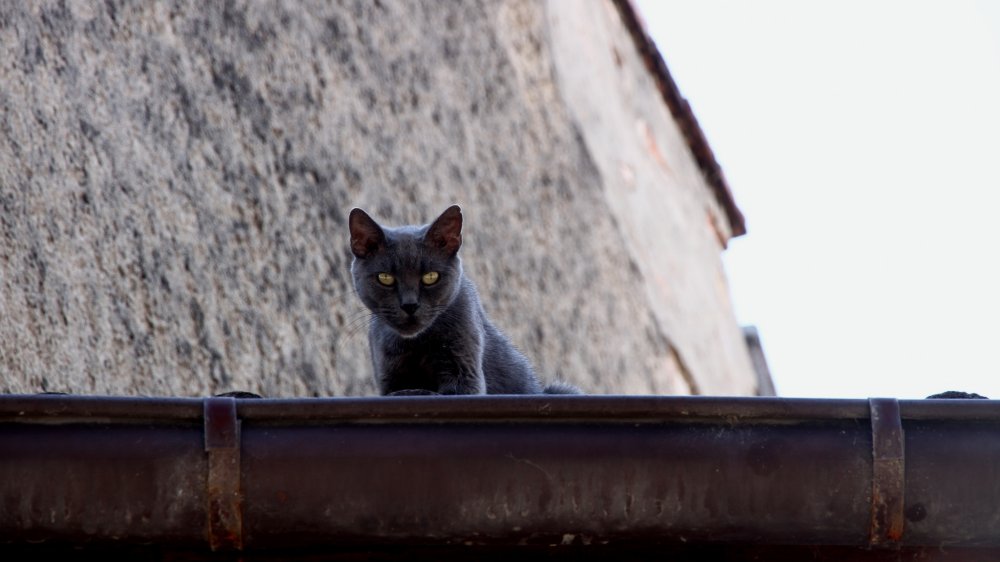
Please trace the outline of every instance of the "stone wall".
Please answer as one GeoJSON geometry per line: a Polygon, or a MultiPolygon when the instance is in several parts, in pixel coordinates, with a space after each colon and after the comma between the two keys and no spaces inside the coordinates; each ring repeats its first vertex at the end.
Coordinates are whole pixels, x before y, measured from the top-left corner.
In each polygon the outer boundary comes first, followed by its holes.
{"type": "MultiPolygon", "coordinates": [[[[371,2],[77,2],[0,3],[0,392],[62,391],[76,393],[197,396],[237,389],[276,397],[374,394],[367,354],[366,315],[349,287],[346,215],[358,205],[389,225],[430,220],[452,202],[462,204],[466,220],[464,260],[496,322],[525,351],[545,378],[564,378],[596,393],[687,392],[687,380],[719,378],[717,373],[684,372],[683,322],[665,323],[649,290],[651,270],[616,200],[603,157],[594,153],[593,128],[575,114],[564,89],[565,64],[553,38],[551,17],[559,2],[371,2]]],[[[712,325],[738,333],[726,300],[712,325]]],[[[747,393],[752,371],[731,373],[731,392],[747,393]]],[[[701,354],[712,354],[713,341],[697,341],[701,354]]],[[[709,258],[718,267],[718,247],[709,258]]]]}

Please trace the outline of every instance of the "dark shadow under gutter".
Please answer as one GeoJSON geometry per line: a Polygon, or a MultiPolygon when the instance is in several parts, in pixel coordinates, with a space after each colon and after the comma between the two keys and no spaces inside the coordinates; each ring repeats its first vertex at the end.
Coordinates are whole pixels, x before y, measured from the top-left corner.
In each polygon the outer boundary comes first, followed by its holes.
{"type": "Polygon", "coordinates": [[[762,398],[569,396],[256,400],[0,396],[0,544],[23,550],[33,544],[101,548],[117,545],[154,545],[161,550],[269,552],[275,549],[392,548],[419,545],[473,545],[483,549],[559,545],[588,552],[643,548],[670,552],[795,547],[797,552],[852,552],[867,559],[934,558],[942,553],[976,557],[1000,555],[1000,403],[986,400],[817,400],[762,398]]]}

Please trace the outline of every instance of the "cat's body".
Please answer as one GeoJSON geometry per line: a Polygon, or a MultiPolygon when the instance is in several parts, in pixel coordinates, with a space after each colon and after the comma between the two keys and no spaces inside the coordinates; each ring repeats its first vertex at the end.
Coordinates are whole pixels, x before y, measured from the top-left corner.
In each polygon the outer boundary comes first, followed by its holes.
{"type": "Polygon", "coordinates": [[[355,257],[352,267],[355,288],[363,303],[373,314],[369,337],[376,382],[381,393],[496,394],[578,393],[574,387],[559,383],[543,389],[527,360],[488,319],[472,281],[464,275],[458,253],[461,243],[462,216],[458,206],[452,206],[430,225],[382,228],[360,209],[353,210],[350,217],[351,247],[355,257]]]}

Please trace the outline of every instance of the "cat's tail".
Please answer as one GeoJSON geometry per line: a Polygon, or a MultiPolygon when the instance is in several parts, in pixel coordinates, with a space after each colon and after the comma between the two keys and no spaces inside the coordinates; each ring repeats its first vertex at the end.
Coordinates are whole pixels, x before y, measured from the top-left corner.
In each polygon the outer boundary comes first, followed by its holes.
{"type": "Polygon", "coordinates": [[[543,389],[543,393],[548,394],[584,394],[580,389],[573,385],[565,382],[560,381],[550,384],[543,389]]]}

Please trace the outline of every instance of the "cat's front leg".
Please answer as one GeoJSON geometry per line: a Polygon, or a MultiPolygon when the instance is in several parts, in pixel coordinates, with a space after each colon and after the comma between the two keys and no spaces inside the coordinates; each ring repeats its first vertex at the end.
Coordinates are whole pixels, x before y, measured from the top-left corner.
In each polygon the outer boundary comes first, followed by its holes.
{"type": "Polygon", "coordinates": [[[438,393],[452,395],[468,395],[485,394],[487,387],[482,367],[481,351],[478,346],[473,345],[464,349],[453,347],[448,351],[452,352],[447,354],[447,358],[437,363],[438,393]]]}
{"type": "Polygon", "coordinates": [[[468,338],[460,342],[452,342],[442,348],[448,352],[439,354],[437,364],[437,377],[439,385],[438,392],[442,394],[453,395],[473,395],[486,394],[487,387],[482,364],[482,338],[480,337],[468,338]]]}
{"type": "Polygon", "coordinates": [[[446,375],[441,377],[441,383],[438,390],[439,393],[445,395],[467,395],[486,394],[486,388],[485,379],[481,372],[467,372],[454,375],[446,375]]]}

